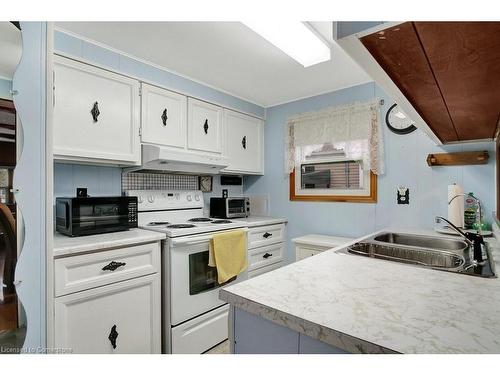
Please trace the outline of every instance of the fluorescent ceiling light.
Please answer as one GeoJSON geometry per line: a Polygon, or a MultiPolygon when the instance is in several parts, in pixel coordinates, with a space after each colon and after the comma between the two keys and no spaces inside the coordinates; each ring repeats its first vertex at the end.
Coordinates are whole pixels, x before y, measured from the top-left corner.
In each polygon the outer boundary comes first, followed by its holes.
{"type": "Polygon", "coordinates": [[[331,56],[330,51],[330,47],[307,26],[303,22],[297,21],[250,21],[243,23],[248,27],[277,47],[304,66],[307,67],[322,62],[330,60],[331,56]]]}

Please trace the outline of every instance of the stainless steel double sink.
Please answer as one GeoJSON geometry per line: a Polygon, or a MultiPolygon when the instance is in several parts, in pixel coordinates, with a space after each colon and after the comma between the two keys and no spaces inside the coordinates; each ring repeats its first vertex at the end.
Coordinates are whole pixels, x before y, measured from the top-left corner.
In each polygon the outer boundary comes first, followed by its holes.
{"type": "Polygon", "coordinates": [[[476,264],[471,261],[470,250],[469,244],[465,240],[430,236],[387,232],[383,232],[361,242],[353,244],[347,248],[348,253],[368,257],[446,271],[484,277],[496,277],[493,262],[490,262],[491,255],[487,246],[485,246],[484,251],[487,255],[486,261],[480,264],[476,264]]]}

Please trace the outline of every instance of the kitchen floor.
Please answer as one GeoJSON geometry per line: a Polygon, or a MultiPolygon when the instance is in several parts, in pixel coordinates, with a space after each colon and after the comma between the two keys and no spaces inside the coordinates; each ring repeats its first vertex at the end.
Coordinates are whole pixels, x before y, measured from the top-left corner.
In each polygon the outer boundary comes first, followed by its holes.
{"type": "Polygon", "coordinates": [[[229,341],[227,340],[223,342],[214,347],[205,353],[206,354],[230,354],[230,352],[229,341]]]}

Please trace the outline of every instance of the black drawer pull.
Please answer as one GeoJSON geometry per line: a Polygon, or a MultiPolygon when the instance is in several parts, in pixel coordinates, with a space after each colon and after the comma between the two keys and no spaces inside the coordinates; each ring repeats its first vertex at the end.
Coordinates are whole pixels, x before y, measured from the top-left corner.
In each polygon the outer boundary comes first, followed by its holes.
{"type": "Polygon", "coordinates": [[[116,341],[119,334],[118,333],[116,329],[116,325],[113,325],[110,332],[108,336],[109,341],[110,341],[113,348],[114,349],[116,349],[116,341]]]}
{"type": "Polygon", "coordinates": [[[164,127],[165,126],[166,126],[168,118],[168,116],[167,109],[165,108],[162,114],[161,119],[164,127]]]}
{"type": "Polygon", "coordinates": [[[100,114],[100,112],[98,106],[98,102],[96,101],[93,105],[93,106],[90,112],[92,112],[91,113],[94,123],[98,122],[98,117],[100,114]]]}
{"type": "Polygon", "coordinates": [[[205,134],[208,134],[209,125],[208,124],[208,119],[206,119],[203,127],[205,134]]]}
{"type": "Polygon", "coordinates": [[[247,145],[246,137],[245,135],[242,139],[242,145],[243,149],[246,149],[247,145]]]}
{"type": "Polygon", "coordinates": [[[119,262],[111,261],[110,263],[102,268],[103,271],[107,271],[107,270],[111,271],[115,271],[118,268],[126,265],[126,263],[124,262],[119,262]]]}
{"type": "Polygon", "coordinates": [[[272,233],[267,232],[263,234],[263,237],[267,239],[267,238],[272,236],[272,233]]]}
{"type": "Polygon", "coordinates": [[[266,252],[263,256],[264,259],[266,259],[272,256],[272,254],[266,252]]]}

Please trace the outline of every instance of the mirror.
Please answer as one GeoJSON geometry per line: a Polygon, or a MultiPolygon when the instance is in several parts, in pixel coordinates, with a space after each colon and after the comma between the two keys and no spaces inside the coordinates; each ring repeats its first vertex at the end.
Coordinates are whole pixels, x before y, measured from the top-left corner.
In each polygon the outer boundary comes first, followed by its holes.
{"type": "Polygon", "coordinates": [[[17,161],[19,144],[17,140],[19,122],[12,95],[12,82],[14,74],[22,54],[22,42],[19,22],[0,22],[0,353],[18,353],[23,345],[26,333],[26,318],[22,305],[18,299],[14,282],[14,273],[21,246],[18,246],[19,231],[22,226],[20,217],[12,191],[14,174],[17,161]]]}

